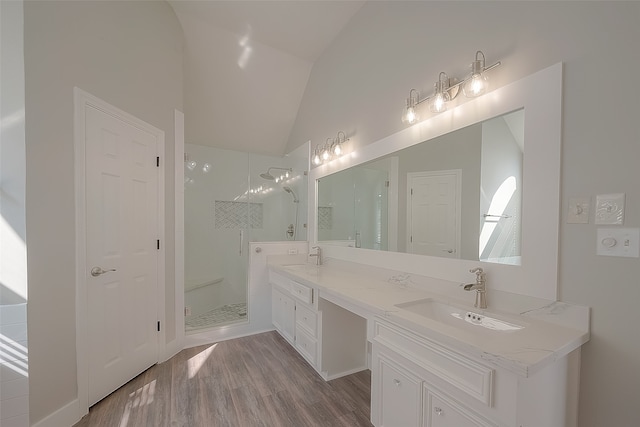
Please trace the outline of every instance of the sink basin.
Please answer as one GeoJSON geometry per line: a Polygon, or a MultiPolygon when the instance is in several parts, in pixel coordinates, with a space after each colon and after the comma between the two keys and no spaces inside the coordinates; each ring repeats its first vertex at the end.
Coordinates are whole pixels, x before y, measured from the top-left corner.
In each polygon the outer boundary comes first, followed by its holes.
{"type": "Polygon", "coordinates": [[[290,264],[292,265],[283,266],[287,269],[297,273],[301,273],[311,275],[317,275],[319,271],[319,267],[315,265],[311,264],[290,264]]]}
{"type": "Polygon", "coordinates": [[[394,305],[397,307],[435,321],[459,328],[478,332],[482,331],[503,332],[513,332],[524,328],[525,325],[496,318],[489,315],[471,311],[458,307],[431,298],[394,305]]]}

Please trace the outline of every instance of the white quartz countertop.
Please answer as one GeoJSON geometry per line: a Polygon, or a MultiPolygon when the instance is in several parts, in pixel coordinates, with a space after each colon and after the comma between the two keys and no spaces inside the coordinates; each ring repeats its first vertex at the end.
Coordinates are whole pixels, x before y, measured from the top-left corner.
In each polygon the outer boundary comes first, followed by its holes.
{"type": "Polygon", "coordinates": [[[565,356],[589,340],[589,307],[545,300],[491,290],[489,275],[487,296],[488,307],[485,311],[474,307],[475,291],[464,291],[459,283],[338,260],[330,259],[321,266],[309,264],[288,264],[279,258],[269,262],[269,269],[298,282],[316,288],[320,297],[369,319],[378,315],[462,353],[475,357],[524,377],[528,377],[556,360],[565,356]],[[452,326],[395,306],[427,298],[462,308],[472,312],[525,326],[521,329],[509,331],[492,331],[478,326],[479,330],[452,326]]]}

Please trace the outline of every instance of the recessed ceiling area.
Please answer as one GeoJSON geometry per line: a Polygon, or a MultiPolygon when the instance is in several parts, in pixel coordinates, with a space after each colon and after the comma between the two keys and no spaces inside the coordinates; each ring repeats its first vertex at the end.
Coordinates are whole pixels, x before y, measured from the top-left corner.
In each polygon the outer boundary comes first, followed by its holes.
{"type": "Polygon", "coordinates": [[[184,84],[185,142],[227,149],[279,156],[283,155],[314,62],[332,42],[366,1],[189,1],[169,0],[182,26],[185,38],[184,55],[184,84]]]}

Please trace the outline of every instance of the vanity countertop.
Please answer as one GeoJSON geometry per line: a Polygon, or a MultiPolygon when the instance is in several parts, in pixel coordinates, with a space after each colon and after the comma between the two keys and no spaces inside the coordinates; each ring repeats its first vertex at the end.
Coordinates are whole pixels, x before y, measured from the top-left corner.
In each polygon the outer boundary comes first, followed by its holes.
{"type": "Polygon", "coordinates": [[[332,259],[319,266],[311,264],[287,264],[283,258],[269,260],[269,268],[273,271],[298,282],[318,289],[319,297],[334,303],[369,319],[378,316],[385,318],[450,348],[485,361],[524,377],[531,376],[549,364],[565,356],[589,340],[589,307],[546,300],[491,290],[489,272],[487,293],[488,307],[485,311],[473,307],[476,291],[464,291],[459,283],[332,259]],[[445,304],[451,304],[469,311],[522,325],[522,329],[498,332],[481,330],[479,334],[468,328],[460,328],[428,318],[395,305],[431,298],[445,304]]]}

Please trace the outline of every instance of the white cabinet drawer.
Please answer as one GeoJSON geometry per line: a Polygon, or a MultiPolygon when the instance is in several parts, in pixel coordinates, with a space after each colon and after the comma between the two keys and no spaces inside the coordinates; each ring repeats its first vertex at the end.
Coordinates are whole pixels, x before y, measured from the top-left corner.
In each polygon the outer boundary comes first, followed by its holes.
{"type": "Polygon", "coordinates": [[[298,327],[305,330],[309,334],[314,337],[317,337],[317,316],[315,312],[308,308],[302,305],[296,305],[296,323],[298,327]]]}
{"type": "Polygon", "coordinates": [[[315,338],[311,336],[302,329],[300,327],[296,327],[295,348],[314,366],[316,362],[316,346],[317,342],[315,338]]]}
{"type": "Polygon", "coordinates": [[[430,391],[425,386],[424,394],[425,398],[424,407],[424,427],[494,427],[494,424],[490,423],[479,416],[469,409],[462,406],[454,400],[441,396],[430,391]]]}
{"type": "Polygon", "coordinates": [[[489,407],[493,406],[492,399],[494,370],[465,356],[424,337],[413,333],[399,326],[385,321],[375,320],[374,331],[374,341],[386,346],[420,366],[437,378],[444,381],[489,407]]]}
{"type": "Polygon", "coordinates": [[[302,302],[309,304],[313,304],[313,289],[309,287],[294,281],[291,281],[291,291],[294,296],[295,297],[302,302]]]}

